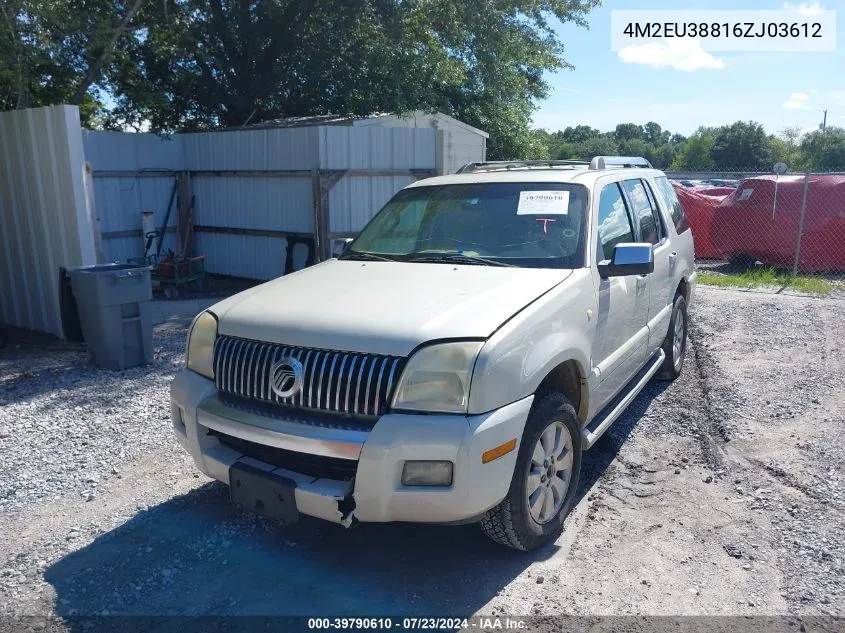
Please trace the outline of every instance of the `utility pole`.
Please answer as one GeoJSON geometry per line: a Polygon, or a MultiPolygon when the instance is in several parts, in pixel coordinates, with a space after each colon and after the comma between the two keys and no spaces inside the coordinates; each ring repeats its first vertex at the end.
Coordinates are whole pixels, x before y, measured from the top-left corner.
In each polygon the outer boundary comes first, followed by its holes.
{"type": "Polygon", "coordinates": [[[826,128],[826,124],[827,110],[824,110],[823,112],[824,114],[823,121],[821,125],[820,124],[820,128],[823,132],[826,128]]]}

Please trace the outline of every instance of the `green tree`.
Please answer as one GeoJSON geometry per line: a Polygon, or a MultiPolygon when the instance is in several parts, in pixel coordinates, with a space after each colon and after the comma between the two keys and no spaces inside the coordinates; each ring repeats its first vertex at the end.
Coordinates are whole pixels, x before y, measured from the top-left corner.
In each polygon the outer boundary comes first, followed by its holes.
{"type": "Polygon", "coordinates": [[[624,123],[616,126],[613,136],[617,143],[621,143],[634,140],[643,140],[643,127],[633,123],[624,123]]]}
{"type": "Polygon", "coordinates": [[[647,142],[657,147],[667,144],[670,142],[672,135],[668,130],[663,130],[659,124],[655,122],[648,122],[643,127],[643,139],[647,142]]]}
{"type": "Polygon", "coordinates": [[[714,161],[711,154],[713,143],[713,137],[711,133],[704,128],[700,128],[692,136],[687,139],[681,150],[670,165],[672,170],[681,171],[707,170],[714,168],[714,161]]]}
{"type": "Polygon", "coordinates": [[[117,1],[113,0],[0,0],[0,110],[66,103],[79,105],[83,123],[91,124],[103,112],[99,102],[103,96],[103,71],[112,59],[116,47],[121,39],[126,39],[136,26],[135,18],[142,0],[117,1]]]}
{"type": "Polygon", "coordinates": [[[584,143],[591,139],[602,136],[602,132],[599,130],[586,125],[579,125],[572,127],[567,127],[562,133],[562,140],[565,142],[576,146],[584,143]]]}
{"type": "Polygon", "coordinates": [[[711,155],[717,169],[725,170],[736,169],[751,171],[771,171],[772,164],[768,138],[762,125],[755,122],[748,122],[738,121],[732,124],[718,128],[713,136],[711,155]]]}
{"type": "Polygon", "coordinates": [[[560,21],[585,25],[585,17],[599,0],[506,0],[494,3],[456,2],[449,0],[256,0],[252,2],[224,2],[220,0],[164,0],[166,12],[158,2],[144,4],[139,15],[146,27],[143,33],[123,40],[108,73],[118,101],[109,124],[118,127],[148,121],[153,130],[163,132],[241,126],[284,117],[330,113],[360,116],[380,111],[442,111],[489,132],[488,156],[492,159],[526,158],[546,150],[528,125],[537,101],[548,95],[544,72],[569,68],[554,23],[560,21]]]}
{"type": "Polygon", "coordinates": [[[580,159],[587,160],[591,159],[596,156],[616,155],[619,153],[617,144],[611,135],[596,136],[588,139],[584,142],[576,146],[576,150],[580,159]]]}
{"type": "Polygon", "coordinates": [[[824,130],[818,130],[806,135],[801,143],[801,150],[805,158],[807,169],[818,171],[845,171],[845,129],[832,127],[824,130]]]}

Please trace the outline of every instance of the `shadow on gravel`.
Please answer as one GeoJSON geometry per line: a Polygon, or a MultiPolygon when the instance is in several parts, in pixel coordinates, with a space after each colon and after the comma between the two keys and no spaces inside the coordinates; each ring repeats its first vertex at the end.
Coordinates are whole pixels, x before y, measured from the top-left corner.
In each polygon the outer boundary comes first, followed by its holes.
{"type": "MultiPolygon", "coordinates": [[[[129,521],[47,568],[45,578],[56,590],[55,612],[63,617],[109,615],[240,615],[431,615],[468,616],[475,613],[534,562],[551,558],[559,548],[553,545],[531,553],[514,552],[489,542],[474,525],[449,527],[402,524],[360,524],[350,530],[306,517],[290,528],[280,528],[253,515],[240,513],[229,504],[227,487],[212,482],[138,514],[129,521]]],[[[653,398],[666,388],[656,384],[648,387],[585,458],[577,500],[581,500],[601,477],[653,398]]]]}
{"type": "Polygon", "coordinates": [[[404,524],[360,524],[351,530],[305,517],[298,524],[284,529],[234,509],[228,501],[228,488],[213,482],[136,515],[133,519],[52,565],[44,574],[56,593],[55,612],[62,616],[150,614],[373,615],[472,615],[533,562],[554,555],[555,547],[527,554],[510,551],[488,542],[475,526],[444,527],[404,524]]]}
{"type": "Polygon", "coordinates": [[[670,387],[672,383],[653,381],[648,383],[626,410],[610,427],[594,446],[584,454],[578,492],[575,499],[575,504],[579,503],[590,491],[598,480],[602,477],[616,457],[624,443],[640,421],[653,400],[659,396],[670,387]]]}

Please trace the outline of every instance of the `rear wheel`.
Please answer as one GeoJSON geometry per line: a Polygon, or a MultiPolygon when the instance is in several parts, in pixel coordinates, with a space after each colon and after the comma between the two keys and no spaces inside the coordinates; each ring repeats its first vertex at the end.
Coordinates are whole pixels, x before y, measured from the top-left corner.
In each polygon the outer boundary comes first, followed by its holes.
{"type": "Polygon", "coordinates": [[[571,509],[579,479],[582,453],[580,425],[573,407],[562,394],[553,393],[537,396],[526,424],[508,495],[499,505],[487,512],[480,522],[483,532],[495,542],[518,550],[533,550],[555,540],[562,532],[564,520],[571,509]]]}
{"type": "Polygon", "coordinates": [[[662,347],[665,355],[664,361],[656,375],[658,379],[673,381],[681,374],[686,354],[688,329],[688,317],[685,297],[680,294],[676,294],[673,304],[673,309],[668,331],[662,347]]]}

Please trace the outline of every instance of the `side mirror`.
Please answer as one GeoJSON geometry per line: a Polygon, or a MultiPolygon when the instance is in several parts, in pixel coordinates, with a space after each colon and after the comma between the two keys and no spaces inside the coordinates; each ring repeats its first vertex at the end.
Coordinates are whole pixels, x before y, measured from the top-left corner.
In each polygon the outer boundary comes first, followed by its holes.
{"type": "Polygon", "coordinates": [[[337,258],[345,252],[354,239],[351,238],[340,238],[332,240],[331,256],[334,258],[337,258]]]}
{"type": "Polygon", "coordinates": [[[612,259],[600,261],[597,265],[599,273],[602,278],[633,275],[644,275],[652,273],[654,269],[653,245],[646,243],[624,243],[615,245],[612,259]]]}

